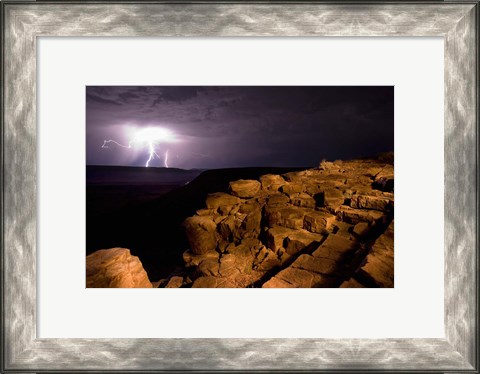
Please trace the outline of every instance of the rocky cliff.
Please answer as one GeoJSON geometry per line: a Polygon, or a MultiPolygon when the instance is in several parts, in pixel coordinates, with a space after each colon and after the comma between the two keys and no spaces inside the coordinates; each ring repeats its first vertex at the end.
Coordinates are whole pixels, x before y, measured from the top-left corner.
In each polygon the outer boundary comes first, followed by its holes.
{"type": "MultiPolygon", "coordinates": [[[[300,287],[339,287],[343,288],[374,287],[394,287],[394,183],[393,160],[390,156],[377,159],[365,160],[322,162],[318,168],[275,174],[262,175],[257,179],[231,181],[227,192],[209,193],[204,206],[182,224],[191,247],[183,253],[184,267],[174,272],[167,278],[153,283],[153,287],[243,287],[285,288],[300,287]]],[[[87,257],[87,287],[152,287],[147,275],[138,257],[131,255],[129,249],[114,248],[95,252],[87,257]]]]}
{"type": "Polygon", "coordinates": [[[183,256],[186,268],[184,273],[162,283],[171,287],[346,287],[394,287],[393,233],[394,183],[393,161],[386,159],[322,162],[318,168],[278,175],[263,175],[257,180],[241,180],[230,182],[229,193],[214,193],[207,196],[205,208],[185,220],[184,225],[190,246],[183,256]]]}

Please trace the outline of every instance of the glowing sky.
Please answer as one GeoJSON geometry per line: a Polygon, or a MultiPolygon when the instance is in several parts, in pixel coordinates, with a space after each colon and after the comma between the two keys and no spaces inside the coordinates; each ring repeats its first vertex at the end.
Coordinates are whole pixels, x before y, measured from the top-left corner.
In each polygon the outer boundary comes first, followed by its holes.
{"type": "Polygon", "coordinates": [[[164,167],[167,151],[169,167],[206,169],[213,168],[253,166],[316,166],[323,157],[330,160],[368,156],[393,149],[393,87],[267,87],[231,86],[219,87],[207,86],[197,87],[175,86],[162,87],[148,86],[88,86],[86,92],[86,164],[91,165],[111,165],[144,166],[151,155],[148,145],[151,138],[156,136],[155,151],[158,156],[150,160],[150,166],[164,167]],[[103,147],[105,140],[113,140],[120,145],[109,143],[107,147],[103,147]]]}

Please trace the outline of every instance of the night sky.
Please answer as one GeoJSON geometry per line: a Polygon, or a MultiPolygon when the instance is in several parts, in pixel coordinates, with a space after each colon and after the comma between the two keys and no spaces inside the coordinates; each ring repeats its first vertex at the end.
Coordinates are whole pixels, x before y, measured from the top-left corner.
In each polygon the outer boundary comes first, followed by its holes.
{"type": "Polygon", "coordinates": [[[317,166],[322,159],[330,160],[372,156],[381,152],[393,151],[394,141],[394,87],[372,86],[357,87],[301,86],[269,86],[198,86],[194,87],[180,86],[88,86],[86,90],[86,165],[109,165],[144,166],[149,158],[149,144],[140,130],[150,128],[163,128],[170,135],[165,139],[155,139],[152,143],[157,155],[148,165],[163,167],[167,150],[167,166],[172,167],[190,169],[194,168],[205,169],[256,166],[317,166]],[[108,148],[101,148],[105,140],[113,140],[126,147],[131,142],[131,148],[122,147],[112,142],[108,143],[108,148]]]}

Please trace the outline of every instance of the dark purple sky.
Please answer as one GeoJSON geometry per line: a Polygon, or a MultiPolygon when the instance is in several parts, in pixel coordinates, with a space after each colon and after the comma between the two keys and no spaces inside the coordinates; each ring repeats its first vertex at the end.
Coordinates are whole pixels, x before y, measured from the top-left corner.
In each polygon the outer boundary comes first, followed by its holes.
{"type": "Polygon", "coordinates": [[[394,87],[374,86],[352,87],[316,86],[195,86],[88,86],[86,90],[86,165],[111,165],[144,166],[149,157],[148,141],[139,140],[138,132],[146,128],[162,128],[171,132],[174,142],[155,140],[153,144],[158,157],[150,162],[150,166],[163,166],[165,154],[168,150],[168,166],[186,169],[197,168],[203,169],[254,166],[316,166],[323,159],[344,159],[374,155],[381,152],[394,150],[394,87]],[[105,140],[113,140],[126,146],[137,134],[137,139],[130,148],[124,148],[111,142],[108,148],[101,148],[105,140]]]}

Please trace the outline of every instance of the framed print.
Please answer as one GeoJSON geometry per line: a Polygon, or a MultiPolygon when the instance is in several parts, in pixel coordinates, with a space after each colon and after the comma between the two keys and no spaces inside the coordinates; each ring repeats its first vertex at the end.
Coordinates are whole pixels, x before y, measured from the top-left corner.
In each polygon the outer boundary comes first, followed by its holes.
{"type": "Polygon", "coordinates": [[[394,286],[393,155],[394,86],[87,86],[86,91],[86,195],[87,287],[250,288],[369,287],[390,288],[394,286]],[[125,267],[116,265],[121,261],[136,261],[139,271],[125,273],[125,267]],[[130,243],[139,259],[132,259],[127,250],[113,247],[118,242],[130,243]],[[334,156],[351,161],[320,162],[334,156]],[[343,117],[331,114],[334,107],[343,117]],[[367,113],[358,109],[371,108],[367,113]]]}
{"type": "Polygon", "coordinates": [[[2,272],[2,370],[6,372],[68,371],[261,371],[478,371],[477,254],[478,2],[357,3],[327,2],[242,3],[110,2],[30,2],[2,1],[2,140],[2,272]]]}

